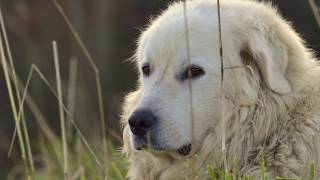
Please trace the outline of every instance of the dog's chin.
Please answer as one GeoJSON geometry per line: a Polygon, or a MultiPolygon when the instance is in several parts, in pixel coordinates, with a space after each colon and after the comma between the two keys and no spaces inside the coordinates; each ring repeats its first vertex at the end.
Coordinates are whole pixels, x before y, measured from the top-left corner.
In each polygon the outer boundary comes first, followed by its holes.
{"type": "Polygon", "coordinates": [[[139,138],[135,136],[133,136],[133,140],[132,138],[134,148],[139,151],[144,150],[142,151],[147,151],[151,153],[156,156],[168,155],[175,159],[182,159],[190,157],[192,154],[196,153],[197,149],[197,145],[196,144],[192,144],[188,142],[174,147],[167,144],[158,142],[156,139],[151,138],[149,142],[151,143],[147,143],[147,140],[144,138],[139,138]]]}
{"type": "Polygon", "coordinates": [[[188,158],[194,154],[195,152],[195,148],[192,146],[193,145],[189,143],[184,145],[178,148],[173,150],[168,153],[172,158],[177,159],[184,159],[188,158]]]}
{"type": "Polygon", "coordinates": [[[145,145],[135,146],[135,149],[138,150],[144,150],[149,152],[157,156],[158,155],[162,155],[167,154],[176,159],[182,159],[190,157],[193,153],[194,152],[193,149],[192,145],[189,143],[183,145],[178,148],[171,148],[158,146],[150,145],[149,146],[145,145]]]}

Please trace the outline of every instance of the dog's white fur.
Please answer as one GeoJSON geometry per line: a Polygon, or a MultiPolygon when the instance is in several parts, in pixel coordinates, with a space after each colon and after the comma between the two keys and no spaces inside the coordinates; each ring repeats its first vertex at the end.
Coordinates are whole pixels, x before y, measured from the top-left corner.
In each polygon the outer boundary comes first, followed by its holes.
{"type": "Polygon", "coordinates": [[[184,157],[179,156],[175,150],[187,143],[191,142],[191,132],[190,103],[188,81],[178,80],[177,75],[187,68],[188,62],[183,11],[182,3],[174,3],[156,19],[152,21],[150,26],[143,32],[139,40],[136,56],[136,63],[139,69],[146,61],[151,65],[151,77],[140,76],[138,89],[126,97],[122,119],[124,126],[123,138],[124,142],[124,151],[128,156],[130,161],[129,178],[134,179],[181,179],[192,174],[190,162],[195,163],[196,170],[205,173],[208,163],[217,168],[227,166],[229,171],[234,172],[238,170],[241,174],[252,175],[257,179],[260,175],[260,165],[263,158],[266,163],[266,175],[273,177],[306,177],[313,162],[317,165],[320,161],[320,104],[319,99],[320,89],[320,68],[310,52],[305,48],[301,39],[287,21],[283,20],[272,5],[252,1],[228,0],[221,1],[221,14],[222,36],[225,66],[224,109],[226,144],[226,164],[221,148],[221,141],[223,132],[220,125],[221,117],[220,65],[217,16],[217,6],[215,0],[195,0],[187,2],[187,19],[189,30],[191,62],[203,68],[205,72],[204,76],[192,80],[192,87],[194,139],[192,146],[192,156],[184,157]],[[133,148],[132,135],[127,121],[133,111],[142,108],[148,108],[154,111],[160,117],[159,130],[156,137],[163,150],[159,152],[151,150],[139,151],[133,148]]]}

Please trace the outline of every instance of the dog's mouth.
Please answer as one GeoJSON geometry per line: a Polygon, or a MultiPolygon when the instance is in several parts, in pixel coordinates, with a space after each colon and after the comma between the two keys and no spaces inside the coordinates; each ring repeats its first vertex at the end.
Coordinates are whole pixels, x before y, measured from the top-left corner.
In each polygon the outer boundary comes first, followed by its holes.
{"type": "MultiPolygon", "coordinates": [[[[190,144],[186,144],[184,145],[179,148],[175,150],[180,156],[187,156],[191,153],[192,147],[192,145],[190,144]]],[[[149,146],[148,148],[145,144],[145,146],[135,146],[135,149],[138,150],[143,150],[143,149],[158,153],[165,152],[166,150],[165,148],[155,147],[149,146]]]]}
{"type": "Polygon", "coordinates": [[[183,146],[178,149],[177,150],[178,154],[182,156],[186,156],[190,154],[192,147],[192,145],[191,144],[187,144],[183,146]]]}
{"type": "Polygon", "coordinates": [[[134,148],[139,151],[142,150],[146,150],[152,152],[150,153],[159,154],[168,153],[178,158],[181,158],[186,157],[190,155],[194,147],[191,143],[187,143],[177,148],[170,147],[164,144],[160,144],[155,141],[152,138],[148,144],[144,138],[138,138],[134,136],[133,141],[134,148]]]}

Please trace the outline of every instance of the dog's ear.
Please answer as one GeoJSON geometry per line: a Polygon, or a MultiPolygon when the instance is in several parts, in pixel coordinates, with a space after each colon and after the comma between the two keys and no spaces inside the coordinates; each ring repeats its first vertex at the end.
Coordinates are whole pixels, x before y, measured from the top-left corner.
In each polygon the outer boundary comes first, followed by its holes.
{"type": "Polygon", "coordinates": [[[258,33],[256,34],[251,34],[250,40],[244,43],[241,50],[240,54],[244,64],[247,65],[251,65],[255,64],[257,67],[264,81],[269,88],[273,91],[279,94],[286,94],[291,92],[291,86],[286,76],[286,72],[288,63],[288,59],[287,50],[286,46],[278,40],[272,42],[258,33]]]}

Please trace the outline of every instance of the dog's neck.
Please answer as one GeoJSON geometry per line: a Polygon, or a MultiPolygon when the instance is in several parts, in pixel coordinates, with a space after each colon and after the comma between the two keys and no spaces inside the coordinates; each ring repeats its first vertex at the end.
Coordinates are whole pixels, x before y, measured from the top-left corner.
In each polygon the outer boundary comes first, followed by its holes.
{"type": "MultiPolygon", "coordinates": [[[[317,111],[319,104],[320,90],[308,87],[298,93],[287,96],[272,95],[268,94],[268,99],[261,100],[261,103],[234,106],[233,114],[226,115],[226,126],[227,131],[225,131],[226,141],[225,143],[226,147],[225,151],[222,151],[222,132],[219,126],[215,128],[207,134],[198,153],[188,160],[176,160],[166,156],[160,157],[153,157],[155,163],[167,162],[166,168],[158,171],[158,177],[161,177],[164,172],[170,174],[172,168],[178,164],[191,168],[190,164],[195,163],[194,167],[197,171],[204,172],[209,164],[218,169],[227,169],[230,171],[240,171],[244,172],[248,170],[241,167],[247,167],[260,166],[261,160],[271,158],[270,153],[279,149],[283,142],[288,138],[287,134],[293,134],[293,131],[297,131],[298,126],[302,126],[310,121],[310,115],[317,111]],[[281,121],[280,126],[276,121],[281,121]],[[167,158],[164,162],[162,158],[167,158]],[[282,107],[285,109],[278,109],[282,107]]],[[[263,92],[266,93],[273,93],[271,92],[263,92]]]]}
{"type": "MultiPolygon", "coordinates": [[[[246,167],[259,166],[262,159],[270,158],[270,152],[278,150],[288,138],[288,134],[293,134],[301,128],[309,125],[315,123],[315,118],[320,116],[319,110],[320,104],[319,99],[320,95],[320,91],[318,87],[305,87],[305,88],[299,92],[284,96],[277,95],[270,91],[266,91],[261,94],[258,102],[254,104],[241,104],[233,106],[233,111],[224,117],[230,117],[225,120],[226,151],[222,151],[222,144],[221,140],[222,134],[221,127],[218,126],[212,133],[207,136],[199,153],[202,157],[198,156],[199,161],[203,164],[211,164],[215,167],[219,168],[223,167],[230,170],[237,171],[247,171],[240,167],[246,167]],[[212,139],[217,139],[213,143],[212,139]],[[270,97],[267,99],[262,97],[270,97]]],[[[315,124],[314,128],[319,127],[315,124]]]]}

